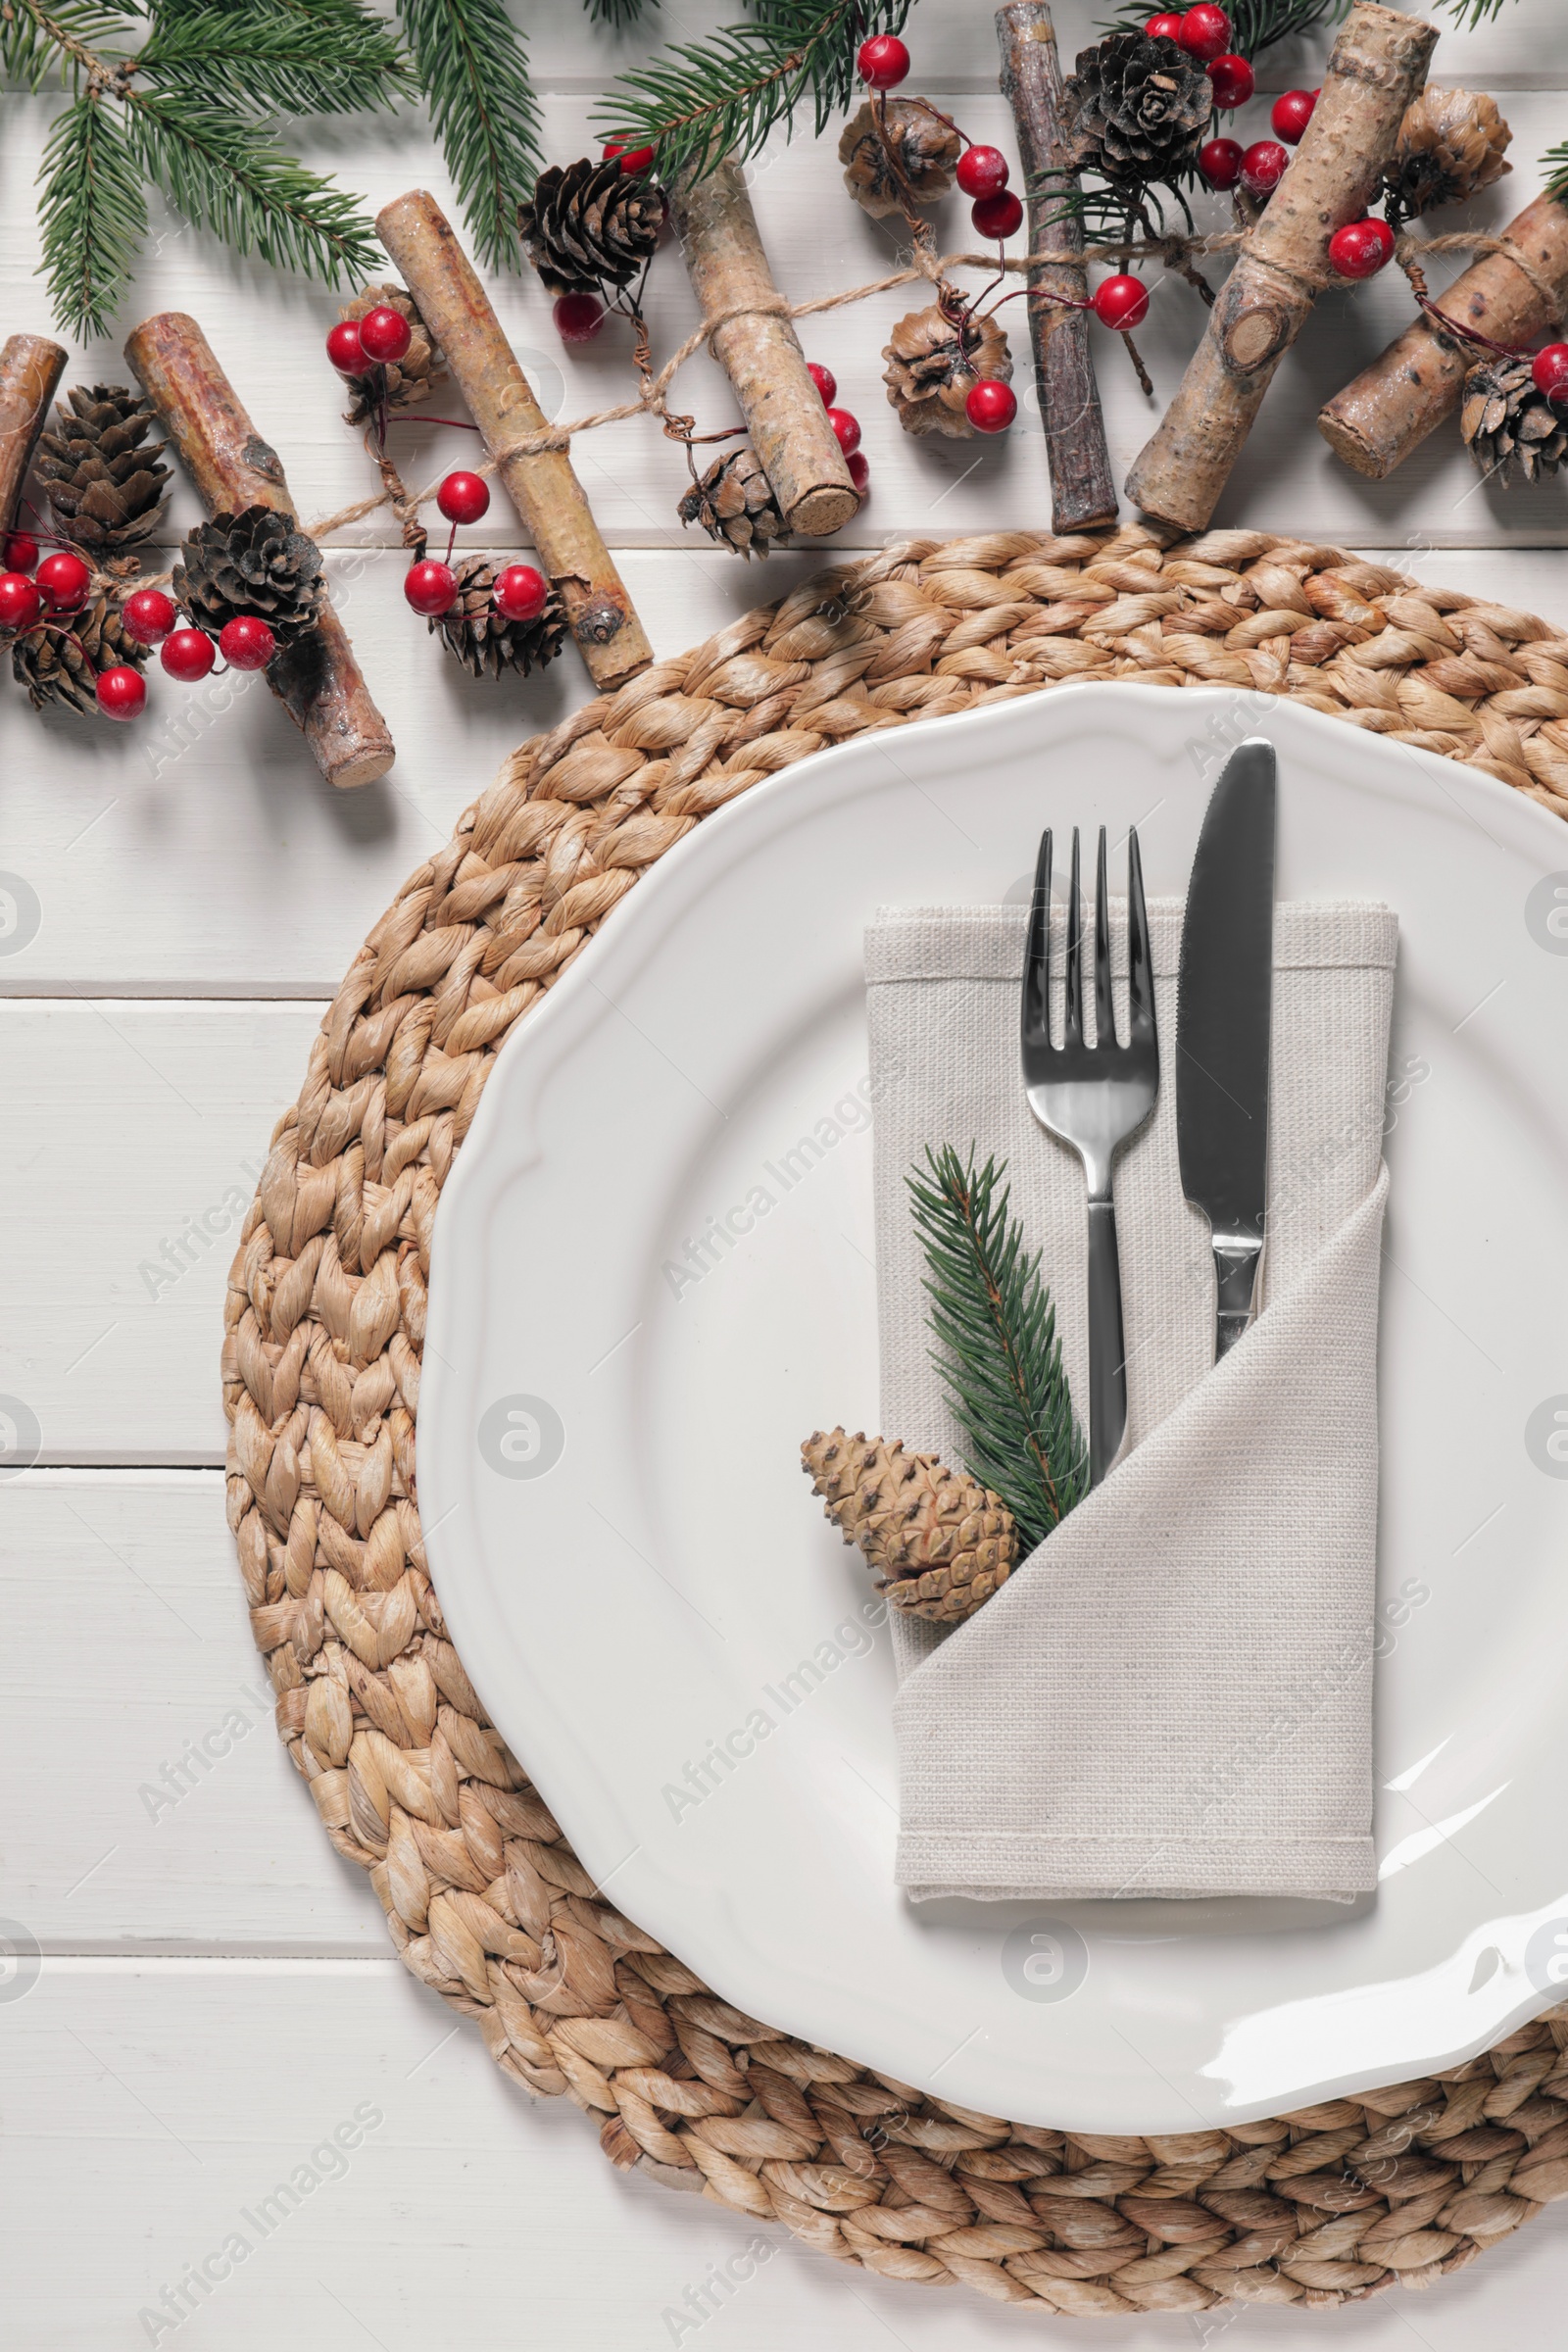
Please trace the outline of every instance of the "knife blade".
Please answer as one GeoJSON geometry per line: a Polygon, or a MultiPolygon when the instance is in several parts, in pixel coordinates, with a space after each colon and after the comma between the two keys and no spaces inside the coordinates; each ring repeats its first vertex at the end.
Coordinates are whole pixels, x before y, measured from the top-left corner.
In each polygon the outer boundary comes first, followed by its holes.
{"type": "Polygon", "coordinates": [[[1250,1318],[1265,1221],[1277,785],[1276,750],[1266,739],[1254,738],[1238,745],[1215,785],[1201,828],[1188,888],[1179,963],[1177,1014],[1176,1110],[1179,1162],[1184,1194],[1209,1220],[1216,1272],[1216,1358],[1237,1343],[1250,1318]]]}

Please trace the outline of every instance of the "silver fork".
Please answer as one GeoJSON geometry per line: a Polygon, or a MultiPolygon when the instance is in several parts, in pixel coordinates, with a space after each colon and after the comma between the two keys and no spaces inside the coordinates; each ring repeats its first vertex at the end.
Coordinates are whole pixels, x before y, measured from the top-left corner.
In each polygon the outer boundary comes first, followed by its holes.
{"type": "Polygon", "coordinates": [[[1041,840],[1023,974],[1020,1028],[1022,1073],[1029,1105],[1043,1127],[1078,1152],[1087,1178],[1089,1226],[1090,1485],[1101,1483],[1120,1446],[1126,1424],[1126,1379],[1119,1262],[1111,1181],[1114,1153],[1151,1116],[1158,1091],[1158,1056],[1147,913],[1137,831],[1129,832],[1129,1034],[1125,1044],[1117,1044],[1112,1005],[1104,827],[1100,830],[1095,912],[1094,992],[1096,1044],[1090,1047],[1085,1034],[1081,943],[1079,831],[1074,827],[1067,919],[1063,1040],[1053,1045],[1050,1020],[1053,833],[1048,828],[1041,840]]]}

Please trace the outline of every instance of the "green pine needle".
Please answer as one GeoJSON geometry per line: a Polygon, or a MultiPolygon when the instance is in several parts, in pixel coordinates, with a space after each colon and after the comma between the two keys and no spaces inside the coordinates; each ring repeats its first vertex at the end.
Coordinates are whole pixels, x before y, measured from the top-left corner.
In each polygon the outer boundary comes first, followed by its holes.
{"type": "Polygon", "coordinates": [[[390,27],[350,0],[160,0],[152,35],[137,59],[137,79],[150,78],[161,88],[209,105],[221,101],[251,115],[350,113],[377,108],[416,87],[408,64],[390,27]]]}
{"type": "MultiPolygon", "coordinates": [[[[1296,35],[1324,23],[1335,23],[1347,13],[1350,0],[1225,0],[1232,24],[1232,51],[1251,59],[1279,40],[1296,35]]],[[[1142,29],[1154,10],[1126,0],[1105,29],[1142,29]]],[[[1501,6],[1501,0],[1445,0],[1446,6],[1501,6]]]]}
{"type": "Polygon", "coordinates": [[[58,320],[82,336],[103,336],[119,305],[148,224],[142,179],[136,160],[112,111],[91,94],[77,98],[56,119],[40,169],[43,269],[58,320]]]}
{"type": "Polygon", "coordinates": [[[755,21],[725,26],[705,41],[673,46],[617,79],[594,113],[607,134],[658,149],[660,174],[667,181],[688,164],[706,172],[727,152],[743,162],[760,151],[772,129],[809,105],[815,132],[820,135],[834,114],[846,110],[857,93],[856,53],[869,34],[902,31],[913,0],[753,0],[755,21]]]}
{"type": "Polygon", "coordinates": [[[1541,168],[1546,178],[1544,193],[1560,203],[1568,204],[1568,140],[1550,149],[1541,160],[1541,168]]]}
{"type": "Polygon", "coordinates": [[[1439,4],[1455,16],[1464,26],[1472,28],[1496,18],[1501,12],[1505,0],[1439,0],[1439,4]]]}
{"type": "Polygon", "coordinates": [[[1088,1490],[1087,1454],[1063,1370],[1051,1295],[1039,1277],[1040,1258],[1024,1252],[1021,1229],[1008,1215],[1010,1193],[1002,1186],[1006,1164],[991,1157],[977,1173],[973,1146],[965,1164],[952,1147],[927,1152],[925,1172],[906,1178],[928,1266],[929,1323],[938,1346],[931,1355],[950,1391],[950,1403],[969,1447],[964,1467],[1013,1513],[1025,1554],[1046,1538],[1088,1490]]]}
{"type": "Polygon", "coordinates": [[[530,194],[543,159],[540,115],[523,43],[502,0],[398,0],[399,18],[430,114],[480,259],[493,268],[520,266],[517,205],[530,194]]]}
{"type": "Polygon", "coordinates": [[[127,96],[127,134],[144,171],[186,218],[215,231],[240,255],[255,254],[273,266],[296,269],[329,285],[354,285],[372,275],[382,261],[378,242],[357,200],[272,146],[263,131],[243,118],[176,96],[132,89],[127,96]]]}
{"type": "Polygon", "coordinates": [[[596,23],[606,26],[620,27],[639,21],[646,0],[584,0],[589,16],[596,23]]]}

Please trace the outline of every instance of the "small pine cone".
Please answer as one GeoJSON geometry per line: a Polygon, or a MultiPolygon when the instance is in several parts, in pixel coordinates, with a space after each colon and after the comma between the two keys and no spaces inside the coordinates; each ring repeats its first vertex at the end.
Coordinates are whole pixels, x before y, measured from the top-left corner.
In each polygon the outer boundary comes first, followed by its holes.
{"type": "Polygon", "coordinates": [[[1471,368],[1465,379],[1460,430],[1481,472],[1489,476],[1495,472],[1506,484],[1517,465],[1529,481],[1557,472],[1568,454],[1568,418],[1535,387],[1530,355],[1515,359],[1487,359],[1471,368]]]}
{"type": "Polygon", "coordinates": [[[297,529],[292,515],[257,505],[237,516],[220,513],[188,534],[172,574],[172,593],[195,624],[216,635],[228,620],[242,614],[263,618],[282,645],[315,629],[325,585],[321,557],[316,543],[297,529]]]}
{"type": "Polygon", "coordinates": [[[102,714],[96,697],[96,680],[103,672],[121,665],[143,667],[149,652],[123,630],[119,603],[101,595],[88,610],[69,622],[45,621],[15,640],[13,648],[13,675],[26,690],[35,709],[58,703],[82,714],[102,714]]]}
{"type": "Polygon", "coordinates": [[[902,1445],[837,1430],[815,1433],[802,1447],[803,1463],[831,1519],[881,1575],[879,1587],[900,1609],[932,1623],[953,1624],[972,1615],[1009,1577],[1020,1550],[1014,1521],[998,1496],[972,1479],[945,1468],[935,1455],[907,1453],[902,1445]]]}
{"type": "Polygon", "coordinates": [[[663,198],[645,175],[623,173],[616,157],[601,161],[590,159],[540,172],[532,200],[519,207],[519,228],[542,281],[554,295],[625,286],[636,277],[655,249],[663,218],[663,198]]]}
{"type": "Polygon", "coordinates": [[[1114,32],[1077,57],[1075,73],[1062,85],[1062,116],[1073,149],[1073,169],[1097,172],[1114,186],[1127,189],[1171,179],[1196,166],[1199,151],[1207,133],[1213,102],[1212,86],[1205,70],[1168,37],[1150,38],[1142,31],[1114,32]]]}
{"type": "Polygon", "coordinates": [[[683,525],[699,522],[714,540],[728,544],[744,557],[765,557],[770,543],[788,536],[785,521],[761,465],[749,443],[744,442],[718,458],[679,501],[677,512],[683,525]]]}
{"type": "Polygon", "coordinates": [[[864,103],[845,126],[837,148],[847,189],[869,215],[878,218],[901,212],[903,197],[934,205],[953,185],[953,170],[962,150],[962,140],[951,123],[921,102],[894,99],[886,103],[884,119],[887,141],[903,176],[904,187],[890,167],[870,102],[864,103]]]}
{"type": "Polygon", "coordinates": [[[56,421],[40,433],[34,466],[46,496],[57,534],[101,561],[146,539],[158,525],[165,503],[169,468],[159,463],[168,445],[160,440],[145,446],[156,427],[156,413],[147,399],[123,386],[74,387],[55,413],[56,421]]]}
{"type": "Polygon", "coordinates": [[[411,347],[401,362],[385,364],[364,376],[346,378],[352,406],[345,414],[345,421],[362,426],[377,416],[383,398],[388,414],[407,413],[446,382],[442,356],[409,294],[397,284],[371,285],[340,311],[340,320],[358,320],[379,306],[393,308],[409,322],[412,334],[411,347]]]}
{"type": "Polygon", "coordinates": [[[453,565],[460,586],[457,600],[446,613],[427,622],[430,633],[440,635],[449,652],[474,676],[498,677],[509,668],[524,675],[548,665],[560,651],[566,631],[565,613],[558,594],[554,590],[543,612],[532,622],[510,621],[492,603],[497,569],[487,557],[472,554],[453,565]]]}
{"type": "Polygon", "coordinates": [[[1427,87],[1405,112],[1395,154],[1385,172],[1385,184],[1399,213],[1409,219],[1443,205],[1464,201],[1512,170],[1504,155],[1513,135],[1492,97],[1458,89],[1427,87]]]}
{"type": "Polygon", "coordinates": [[[956,438],[973,438],[974,430],[964,411],[968,392],[980,378],[1009,381],[1013,369],[1005,332],[989,317],[971,320],[960,331],[935,304],[899,321],[882,355],[888,363],[884,375],[889,400],[906,431],[918,435],[933,432],[956,438]]]}

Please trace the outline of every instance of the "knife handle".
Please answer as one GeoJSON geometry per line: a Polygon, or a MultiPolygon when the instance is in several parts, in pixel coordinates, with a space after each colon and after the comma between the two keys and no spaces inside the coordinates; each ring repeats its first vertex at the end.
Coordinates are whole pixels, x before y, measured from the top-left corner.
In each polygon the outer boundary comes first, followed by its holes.
{"type": "Polygon", "coordinates": [[[1117,1236],[1112,1200],[1089,1200],[1088,1316],[1089,1326],[1090,1442],[1090,1486],[1101,1484],[1120,1446],[1125,1429],[1127,1405],[1125,1354],[1117,1236]]]}
{"type": "Polygon", "coordinates": [[[1250,1317],[1256,1270],[1262,1242],[1250,1240],[1213,1246],[1217,1284],[1215,1361],[1224,1356],[1247,1330],[1250,1317]]]}

